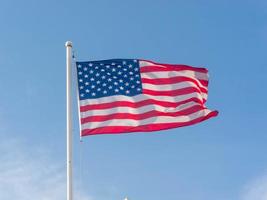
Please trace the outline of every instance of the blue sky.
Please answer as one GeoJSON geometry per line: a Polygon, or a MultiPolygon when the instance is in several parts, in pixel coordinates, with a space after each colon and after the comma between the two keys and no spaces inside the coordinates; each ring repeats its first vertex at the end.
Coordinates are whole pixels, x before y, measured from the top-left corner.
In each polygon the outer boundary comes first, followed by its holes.
{"type": "MultiPolygon", "coordinates": [[[[266,56],[267,36],[267,3],[263,0],[210,1],[212,0],[165,1],[161,0],[145,1],[99,0],[79,1],[12,1],[2,0],[0,6],[1,41],[0,50],[0,149],[0,199],[17,199],[24,200],[39,199],[44,200],[65,199],[65,139],[65,40],[71,40],[78,60],[93,60],[115,58],[142,58],[164,63],[178,63],[208,68],[210,75],[209,98],[207,105],[212,109],[217,109],[221,112],[218,117],[193,126],[152,133],[141,133],[85,137],[81,145],[79,140],[76,97],[73,98],[74,114],[74,173],[75,199],[84,200],[118,200],[127,195],[132,200],[152,199],[157,200],[267,200],[267,134],[266,84],[267,64],[266,56]]],[[[75,93],[75,86],[73,81],[73,90],[75,93]]]]}

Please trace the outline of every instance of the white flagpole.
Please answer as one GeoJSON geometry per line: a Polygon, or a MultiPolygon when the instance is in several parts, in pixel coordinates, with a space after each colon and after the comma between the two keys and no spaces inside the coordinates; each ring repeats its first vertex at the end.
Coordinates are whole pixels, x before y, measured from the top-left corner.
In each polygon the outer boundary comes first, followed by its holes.
{"type": "Polygon", "coordinates": [[[67,200],[72,200],[73,195],[72,182],[72,119],[71,100],[71,80],[72,68],[71,70],[72,62],[72,58],[71,60],[72,52],[72,43],[71,41],[67,41],[65,44],[66,50],[66,95],[67,113],[66,111],[67,116],[66,120],[67,124],[67,200]]]}

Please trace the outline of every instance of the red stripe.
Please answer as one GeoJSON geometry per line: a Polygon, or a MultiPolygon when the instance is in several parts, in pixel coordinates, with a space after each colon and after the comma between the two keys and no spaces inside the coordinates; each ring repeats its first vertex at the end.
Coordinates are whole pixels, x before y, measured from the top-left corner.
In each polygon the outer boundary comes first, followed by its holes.
{"type": "Polygon", "coordinates": [[[143,67],[145,71],[145,68],[151,68],[156,67],[161,69],[160,71],[162,71],[162,69],[169,69],[167,70],[170,71],[170,70],[174,71],[189,70],[199,72],[206,73],[209,71],[205,68],[199,68],[186,65],[178,64],[167,64],[155,63],[151,61],[147,61],[149,62],[153,64],[154,65],[150,65],[142,67],[141,68],[142,71],[143,67]],[[162,66],[159,66],[160,65],[162,66]],[[162,67],[163,66],[165,67],[162,67]]]}
{"type": "Polygon", "coordinates": [[[207,89],[202,87],[201,85],[204,85],[202,86],[207,87],[208,85],[208,81],[198,80],[198,81],[192,78],[187,77],[177,76],[178,77],[164,78],[152,79],[144,78],[140,79],[142,80],[142,83],[148,83],[156,85],[157,85],[174,84],[183,82],[187,81],[195,83],[198,87],[202,88],[207,91],[207,89]],[[200,85],[199,83],[200,81],[200,85]]]}
{"type": "Polygon", "coordinates": [[[148,105],[159,105],[165,107],[172,107],[174,108],[186,103],[190,102],[194,102],[198,103],[202,105],[203,103],[199,98],[194,97],[178,102],[171,102],[161,101],[150,99],[145,100],[138,102],[119,101],[115,101],[110,103],[106,103],[90,105],[82,106],[80,108],[80,112],[85,112],[91,110],[96,110],[107,109],[117,107],[126,107],[137,108],[148,105]]]}
{"type": "Polygon", "coordinates": [[[160,66],[154,65],[150,65],[148,66],[144,66],[140,68],[140,72],[143,73],[155,72],[170,71],[174,72],[175,70],[175,72],[184,71],[190,71],[203,73],[207,73],[207,71],[200,69],[190,69],[190,67],[189,66],[181,67],[178,65],[177,67],[175,66],[160,66]]]}
{"type": "Polygon", "coordinates": [[[198,111],[205,109],[204,107],[200,105],[196,105],[191,107],[180,111],[174,112],[163,112],[154,110],[144,113],[140,114],[122,113],[117,113],[106,115],[97,115],[91,116],[84,118],[81,119],[81,124],[84,124],[90,122],[99,122],[114,119],[126,119],[137,120],[141,120],[153,117],[160,116],[165,116],[176,117],[184,115],[189,115],[198,111]]]}
{"type": "Polygon", "coordinates": [[[174,128],[191,125],[195,124],[208,119],[212,117],[214,117],[218,115],[218,113],[217,111],[213,111],[207,115],[193,120],[188,122],[172,123],[152,124],[144,125],[135,127],[123,126],[110,126],[92,129],[83,129],[81,135],[82,133],[82,136],[90,135],[105,134],[117,134],[135,132],[147,132],[163,130],[174,128]]]}
{"type": "Polygon", "coordinates": [[[188,88],[176,89],[178,90],[164,91],[156,91],[147,89],[143,89],[143,94],[147,94],[155,96],[175,96],[188,94],[196,92],[197,93],[201,94],[201,93],[200,89],[193,87],[186,87],[188,88]]]}

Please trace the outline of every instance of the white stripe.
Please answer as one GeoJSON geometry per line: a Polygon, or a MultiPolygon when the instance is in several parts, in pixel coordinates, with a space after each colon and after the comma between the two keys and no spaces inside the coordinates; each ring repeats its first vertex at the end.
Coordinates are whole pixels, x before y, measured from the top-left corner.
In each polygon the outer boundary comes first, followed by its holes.
{"type": "Polygon", "coordinates": [[[194,88],[198,89],[201,94],[203,99],[207,100],[207,94],[206,92],[202,92],[199,88],[199,87],[194,84],[195,83],[188,81],[184,81],[186,82],[176,83],[178,84],[161,85],[156,85],[147,83],[143,83],[142,85],[143,89],[147,89],[155,91],[169,91],[181,89],[190,87],[194,87],[194,88]]]}
{"type": "Polygon", "coordinates": [[[111,103],[117,101],[125,101],[134,103],[149,99],[157,100],[158,101],[171,102],[175,103],[186,100],[187,99],[195,97],[201,100],[203,100],[203,98],[199,93],[193,92],[195,93],[192,93],[184,95],[172,96],[174,97],[166,96],[157,96],[141,94],[132,97],[121,95],[117,95],[105,97],[94,99],[90,99],[80,100],[80,106],[91,105],[96,105],[106,103],[111,103]]]}
{"type": "Polygon", "coordinates": [[[196,79],[201,80],[208,80],[208,76],[207,73],[204,73],[187,70],[183,70],[181,71],[169,71],[151,72],[147,72],[141,73],[141,78],[155,79],[164,78],[168,78],[180,76],[181,77],[187,77],[196,79]]]}
{"type": "MultiPolygon", "coordinates": [[[[168,91],[180,89],[189,87],[193,87],[199,89],[199,87],[194,83],[190,81],[185,81],[183,82],[174,84],[162,85],[156,85],[148,83],[142,83],[142,85],[143,89],[147,89],[157,91],[168,91]]],[[[205,89],[207,88],[203,87],[201,87],[205,89]]]]}
{"type": "MultiPolygon", "coordinates": [[[[192,77],[190,78],[196,77],[198,79],[204,80],[208,80],[208,73],[206,72],[197,72],[193,70],[182,70],[176,73],[179,74],[176,76],[181,76],[192,77]]],[[[160,67],[164,69],[169,68],[163,65],[154,63],[147,61],[139,61],[139,64],[140,68],[148,66],[155,66],[160,67]]],[[[163,78],[174,77],[172,76],[173,75],[169,76],[161,77],[163,78]]],[[[170,72],[166,72],[167,75],[171,72],[176,72],[174,71],[170,71],[170,72]]],[[[150,72],[153,73],[163,73],[161,72],[150,72]]],[[[152,75],[153,78],[156,75],[152,75]]],[[[147,74],[149,73],[144,73],[147,74]]]]}
{"type": "Polygon", "coordinates": [[[200,117],[208,115],[211,111],[207,109],[203,109],[205,110],[198,111],[192,114],[185,116],[174,117],[164,116],[155,117],[147,118],[143,120],[122,119],[115,119],[109,120],[102,122],[90,122],[82,125],[82,129],[91,129],[103,127],[112,126],[129,126],[134,127],[142,125],[145,125],[152,124],[150,125],[157,124],[172,123],[187,122],[191,121],[200,117]]]}
{"type": "Polygon", "coordinates": [[[188,102],[188,103],[175,107],[166,107],[158,105],[147,105],[140,107],[136,108],[126,107],[116,107],[98,110],[93,110],[82,112],[81,113],[81,118],[85,118],[91,116],[103,116],[118,113],[140,114],[142,114],[151,111],[156,111],[168,113],[172,113],[184,110],[199,104],[200,103],[192,102],[188,102]]]}
{"type": "MultiPolygon", "coordinates": [[[[208,90],[207,86],[203,85],[198,79],[194,78],[192,78],[193,80],[197,82],[199,86],[197,86],[197,87],[201,86],[200,87],[207,89],[205,90],[208,90]]],[[[160,86],[170,85],[170,83],[161,83],[159,80],[157,84],[149,83],[144,83],[146,84],[150,84],[160,86]]],[[[194,84],[195,85],[193,81],[184,81],[182,82],[180,82],[181,85],[181,83],[186,82],[190,82],[194,84]]],[[[172,83],[175,84],[179,84],[179,83],[172,83]]],[[[142,84],[144,84],[143,82],[142,84]]]]}

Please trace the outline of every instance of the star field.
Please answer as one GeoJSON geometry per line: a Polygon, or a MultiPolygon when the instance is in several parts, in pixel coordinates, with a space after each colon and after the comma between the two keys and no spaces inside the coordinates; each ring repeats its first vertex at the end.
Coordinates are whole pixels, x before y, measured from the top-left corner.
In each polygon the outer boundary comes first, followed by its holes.
{"type": "Polygon", "coordinates": [[[76,62],[78,82],[79,92],[79,96],[80,100],[88,99],[97,98],[115,95],[120,95],[133,96],[142,93],[142,87],[140,73],[139,64],[138,60],[126,59],[113,59],[109,60],[86,62],[76,62]]]}

